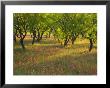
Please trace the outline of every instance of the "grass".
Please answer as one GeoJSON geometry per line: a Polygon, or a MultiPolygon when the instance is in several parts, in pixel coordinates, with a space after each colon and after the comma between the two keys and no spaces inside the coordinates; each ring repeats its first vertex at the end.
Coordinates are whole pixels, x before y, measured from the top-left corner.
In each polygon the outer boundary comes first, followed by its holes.
{"type": "Polygon", "coordinates": [[[70,43],[68,47],[64,47],[57,42],[57,41],[50,38],[46,39],[44,39],[39,43],[35,43],[33,46],[31,43],[32,39],[30,38],[26,38],[25,41],[25,45],[26,49],[24,52],[17,41],[17,43],[14,43],[14,64],[13,62],[14,75],[96,75],[97,73],[97,55],[96,44],[95,46],[90,53],[89,51],[88,53],[88,49],[89,41],[82,39],[84,40],[78,39],[76,40],[74,45],[72,46],[71,47],[70,43]]]}

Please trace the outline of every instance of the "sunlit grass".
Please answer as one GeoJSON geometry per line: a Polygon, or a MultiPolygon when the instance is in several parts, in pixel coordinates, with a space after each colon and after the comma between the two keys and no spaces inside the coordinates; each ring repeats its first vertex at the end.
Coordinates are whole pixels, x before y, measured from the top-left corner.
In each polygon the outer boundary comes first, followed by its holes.
{"type": "Polygon", "coordinates": [[[96,75],[97,73],[97,60],[96,43],[95,46],[90,53],[89,51],[88,53],[89,41],[85,40],[86,39],[80,40],[82,39],[77,39],[74,45],[69,45],[68,47],[64,47],[57,42],[57,41],[50,38],[46,39],[44,39],[39,43],[36,42],[33,46],[31,43],[32,39],[30,38],[26,38],[24,42],[25,42],[26,51],[25,49],[25,51],[20,47],[18,39],[17,38],[17,43],[14,43],[14,75],[96,75]]]}

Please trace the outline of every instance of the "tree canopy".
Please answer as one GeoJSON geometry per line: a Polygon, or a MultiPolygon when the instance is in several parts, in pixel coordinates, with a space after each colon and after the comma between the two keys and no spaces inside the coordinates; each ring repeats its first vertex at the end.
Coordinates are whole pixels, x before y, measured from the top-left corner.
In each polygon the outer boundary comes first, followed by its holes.
{"type": "Polygon", "coordinates": [[[58,43],[59,42],[65,46],[67,46],[70,40],[73,45],[75,41],[80,35],[81,38],[85,38],[89,40],[90,41],[90,45],[89,50],[90,52],[93,46],[93,43],[96,42],[97,38],[97,14],[95,13],[14,13],[13,16],[14,20],[13,18],[14,33],[13,34],[15,43],[16,41],[16,37],[18,37],[21,45],[23,49],[25,49],[24,42],[24,40],[28,32],[29,32],[32,38],[32,44],[36,43],[34,42],[40,42],[38,41],[42,40],[43,35],[47,35],[49,38],[51,34],[52,35],[53,35],[55,39],[58,39],[58,43]]]}

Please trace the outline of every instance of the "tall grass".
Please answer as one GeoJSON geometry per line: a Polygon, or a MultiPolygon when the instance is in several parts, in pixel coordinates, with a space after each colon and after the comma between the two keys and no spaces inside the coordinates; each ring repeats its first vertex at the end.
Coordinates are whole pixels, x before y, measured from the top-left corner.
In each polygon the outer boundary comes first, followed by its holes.
{"type": "Polygon", "coordinates": [[[44,39],[39,43],[35,43],[33,46],[31,43],[32,39],[30,38],[26,38],[25,41],[26,50],[24,52],[20,46],[18,40],[17,43],[14,43],[14,56],[13,61],[14,61],[13,65],[14,75],[96,75],[97,73],[97,55],[96,44],[95,46],[90,53],[89,51],[88,53],[88,49],[89,41],[87,40],[77,39],[75,42],[75,44],[71,46],[69,43],[68,47],[64,47],[57,42],[57,41],[50,38],[46,39],[44,39]]]}

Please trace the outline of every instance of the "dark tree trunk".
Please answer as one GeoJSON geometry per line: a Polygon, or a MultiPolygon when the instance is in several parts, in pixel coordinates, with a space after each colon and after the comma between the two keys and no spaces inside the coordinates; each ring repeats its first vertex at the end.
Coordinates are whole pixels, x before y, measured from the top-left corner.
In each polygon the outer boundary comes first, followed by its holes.
{"type": "Polygon", "coordinates": [[[57,38],[58,42],[59,44],[60,42],[59,38],[58,40],[57,38]]]}
{"type": "Polygon", "coordinates": [[[44,32],[42,32],[40,38],[41,41],[42,39],[42,35],[43,37],[44,32]]]}
{"type": "Polygon", "coordinates": [[[35,39],[36,37],[34,35],[32,42],[33,45],[35,41],[35,39]]]}
{"type": "Polygon", "coordinates": [[[92,39],[89,39],[90,43],[89,49],[89,53],[91,51],[93,47],[93,43],[92,39]]]}
{"type": "Polygon", "coordinates": [[[33,36],[32,44],[34,44],[36,36],[36,31],[33,31],[33,35],[32,38],[33,36]]]}
{"type": "Polygon", "coordinates": [[[21,29],[19,33],[20,33],[19,39],[20,37],[20,43],[22,47],[23,51],[25,48],[24,43],[24,39],[27,33],[25,29],[25,31],[24,35],[21,31],[21,29]]]}
{"type": "Polygon", "coordinates": [[[42,35],[41,35],[39,40],[42,40],[42,35]]]}
{"type": "Polygon", "coordinates": [[[73,45],[76,39],[76,37],[72,37],[71,42],[72,42],[72,46],[73,45]]]}
{"type": "Polygon", "coordinates": [[[63,45],[62,42],[63,41],[61,41],[58,39],[57,38],[59,44],[60,43],[62,45],[63,45]]]}
{"type": "Polygon", "coordinates": [[[16,42],[16,35],[14,33],[14,42],[16,42]]]}
{"type": "Polygon", "coordinates": [[[31,35],[31,39],[33,36],[34,35],[31,35]]]}
{"type": "Polygon", "coordinates": [[[67,46],[69,39],[67,37],[64,41],[64,47],[67,46]]]}
{"type": "Polygon", "coordinates": [[[24,51],[25,48],[23,40],[23,38],[21,38],[20,41],[20,43],[24,51]]]}
{"type": "Polygon", "coordinates": [[[40,32],[38,30],[38,35],[37,42],[41,41],[40,40],[40,32]]]}

